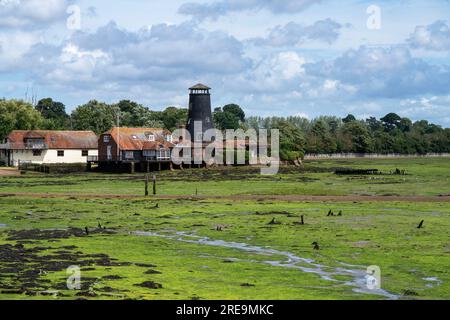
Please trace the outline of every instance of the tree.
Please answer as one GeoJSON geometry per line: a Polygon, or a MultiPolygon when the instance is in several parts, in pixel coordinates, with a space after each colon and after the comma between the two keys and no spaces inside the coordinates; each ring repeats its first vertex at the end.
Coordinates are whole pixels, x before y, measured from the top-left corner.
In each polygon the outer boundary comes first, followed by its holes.
{"type": "Polygon", "coordinates": [[[356,121],[356,119],[354,115],[350,114],[348,115],[344,118],[341,120],[345,123],[347,123],[351,122],[356,121]]]}
{"type": "Polygon", "coordinates": [[[384,129],[383,128],[382,122],[378,120],[374,117],[371,117],[365,120],[366,124],[368,127],[370,131],[374,132],[380,130],[384,129]]]}
{"type": "Polygon", "coordinates": [[[391,131],[399,127],[401,121],[401,117],[394,113],[390,113],[380,119],[383,123],[383,125],[387,131],[391,131]]]}
{"type": "Polygon", "coordinates": [[[91,100],[86,104],[79,106],[73,111],[71,116],[72,120],[72,125],[75,130],[91,130],[98,134],[104,133],[109,130],[113,127],[117,125],[117,117],[119,110],[116,105],[115,107],[99,102],[95,100],[91,100]]]}
{"type": "Polygon", "coordinates": [[[120,110],[120,125],[128,127],[141,127],[145,126],[148,121],[150,120],[151,116],[151,111],[147,108],[142,105],[132,101],[128,100],[123,100],[113,106],[114,108],[120,110]]]}
{"type": "Polygon", "coordinates": [[[411,130],[412,126],[413,125],[411,120],[407,118],[402,118],[400,121],[399,125],[399,129],[403,132],[407,132],[411,130]]]}
{"type": "Polygon", "coordinates": [[[172,107],[168,107],[161,113],[161,117],[160,121],[164,124],[164,128],[170,131],[173,131],[177,129],[182,125],[185,125],[187,121],[188,115],[188,111],[189,110],[180,108],[172,107]]]}
{"type": "Polygon", "coordinates": [[[351,122],[346,122],[342,129],[344,133],[348,136],[352,143],[352,152],[361,153],[372,152],[372,140],[368,129],[366,125],[362,122],[356,121],[351,122]]]}
{"type": "Polygon", "coordinates": [[[0,100],[0,140],[5,139],[9,133],[13,130],[30,130],[39,129],[43,123],[44,120],[39,112],[35,110],[31,104],[27,102],[20,100],[6,100],[2,99],[4,100],[0,100]]]}
{"type": "Polygon", "coordinates": [[[301,131],[289,122],[283,120],[278,122],[274,125],[274,129],[280,129],[280,159],[284,161],[295,161],[303,158],[305,151],[305,141],[301,131]]]}
{"type": "Polygon", "coordinates": [[[234,115],[239,121],[244,122],[245,122],[245,113],[239,105],[235,104],[228,104],[223,107],[223,111],[224,113],[228,113],[234,115]]]}
{"type": "Polygon", "coordinates": [[[213,117],[215,125],[219,130],[234,129],[234,130],[238,129],[245,120],[245,112],[238,105],[234,104],[230,104],[220,108],[216,108],[213,113],[213,117]]]}
{"type": "Polygon", "coordinates": [[[310,132],[308,136],[308,151],[315,153],[331,153],[336,152],[337,148],[337,144],[334,136],[331,135],[328,126],[321,120],[317,120],[312,127],[310,132]]]}
{"type": "Polygon", "coordinates": [[[66,113],[64,104],[60,102],[53,101],[53,98],[47,98],[45,99],[41,99],[38,103],[35,108],[42,116],[45,120],[43,125],[46,129],[53,130],[65,130],[70,128],[70,116],[66,113]]]}

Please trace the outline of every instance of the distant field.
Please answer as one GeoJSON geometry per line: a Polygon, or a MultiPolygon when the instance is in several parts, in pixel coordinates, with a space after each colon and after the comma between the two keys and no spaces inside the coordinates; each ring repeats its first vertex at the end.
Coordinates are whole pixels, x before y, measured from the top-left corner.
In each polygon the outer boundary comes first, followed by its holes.
{"type": "MultiPolygon", "coordinates": [[[[66,197],[44,198],[0,196],[0,299],[44,298],[75,299],[79,298],[98,299],[450,299],[450,205],[444,202],[345,201],[310,202],[304,201],[201,199],[159,199],[155,197],[128,199],[79,199],[76,194],[143,194],[142,175],[106,175],[93,173],[67,176],[53,176],[30,174],[13,177],[0,177],[0,194],[28,193],[72,194],[66,197]],[[380,266],[382,275],[382,290],[371,291],[366,288],[364,280],[365,269],[371,265],[380,266]],[[81,266],[82,290],[68,290],[66,268],[72,265],[81,266]],[[299,225],[300,215],[304,215],[305,225],[299,225]],[[315,251],[312,242],[317,242],[320,248],[315,251]],[[331,208],[336,215],[326,216],[331,208]],[[423,219],[423,229],[416,228],[423,219]]],[[[227,168],[208,170],[190,170],[158,173],[158,195],[358,195],[373,195],[434,196],[450,194],[450,165],[448,159],[391,159],[387,160],[342,160],[306,162],[304,168],[284,168],[278,176],[260,176],[256,170],[245,168],[227,168]],[[362,176],[336,176],[333,172],[337,167],[376,168],[386,174],[362,176]],[[390,175],[397,168],[406,171],[407,175],[390,175]]]]}
{"type": "MultiPolygon", "coordinates": [[[[448,158],[417,159],[357,160],[333,160],[307,161],[303,168],[288,167],[280,169],[280,174],[273,176],[261,176],[257,168],[224,168],[205,170],[164,171],[155,173],[158,179],[157,188],[158,194],[177,195],[241,195],[249,194],[256,195],[401,195],[413,196],[418,195],[450,195],[450,162],[448,158]],[[338,176],[334,174],[335,168],[355,168],[378,169],[385,174],[379,175],[357,176],[338,176]],[[397,168],[406,171],[406,175],[389,175],[397,168]]],[[[43,175],[31,173],[21,176],[0,178],[0,193],[26,192],[35,193],[114,194],[142,195],[144,191],[144,182],[143,174],[123,175],[98,174],[94,173],[73,175],[43,175]]]]}

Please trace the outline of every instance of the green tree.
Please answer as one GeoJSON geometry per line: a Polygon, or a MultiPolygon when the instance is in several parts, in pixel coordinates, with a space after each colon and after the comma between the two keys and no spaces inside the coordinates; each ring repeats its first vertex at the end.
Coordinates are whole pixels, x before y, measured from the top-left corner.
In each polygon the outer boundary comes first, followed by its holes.
{"type": "Polygon", "coordinates": [[[236,129],[240,128],[242,123],[245,122],[245,112],[241,108],[241,107],[235,104],[230,104],[220,108],[216,108],[213,113],[213,117],[216,128],[220,130],[232,129],[236,130],[236,129]]]}
{"type": "Polygon", "coordinates": [[[387,131],[391,131],[399,127],[400,126],[401,118],[401,117],[394,113],[390,113],[380,119],[383,123],[383,125],[387,131]]]}
{"type": "Polygon", "coordinates": [[[351,122],[356,121],[356,119],[354,115],[350,114],[348,115],[344,118],[341,120],[345,123],[347,123],[351,122]]]}
{"type": "Polygon", "coordinates": [[[70,129],[70,116],[66,113],[64,104],[60,102],[55,101],[51,98],[46,98],[39,101],[35,108],[42,116],[45,120],[43,125],[46,129],[53,130],[65,130],[70,129]]]}
{"type": "Polygon", "coordinates": [[[161,117],[160,121],[164,124],[164,128],[170,131],[173,131],[177,129],[182,125],[185,125],[187,121],[188,115],[188,110],[183,108],[169,107],[168,107],[161,113],[161,117]]]}
{"type": "Polygon", "coordinates": [[[273,129],[280,129],[280,159],[284,161],[295,161],[303,158],[305,151],[305,141],[302,132],[296,127],[290,123],[284,120],[282,120],[275,123],[273,129]]]}
{"type": "Polygon", "coordinates": [[[72,120],[72,125],[75,130],[91,130],[98,134],[104,133],[109,130],[113,127],[117,125],[116,121],[119,110],[116,106],[111,106],[101,102],[95,100],[91,100],[86,104],[79,106],[73,111],[71,116],[72,120]]]}
{"type": "Polygon", "coordinates": [[[342,129],[344,134],[348,136],[350,141],[352,142],[352,146],[351,151],[358,153],[367,153],[372,151],[372,139],[369,131],[366,125],[362,122],[356,121],[352,121],[354,122],[349,122],[345,123],[342,129]]]}
{"type": "Polygon", "coordinates": [[[113,106],[115,110],[116,109],[120,110],[120,125],[128,127],[144,127],[151,117],[151,111],[147,108],[142,105],[132,101],[128,100],[123,100],[113,106]]]}
{"type": "Polygon", "coordinates": [[[20,100],[6,100],[2,99],[4,100],[0,100],[0,140],[5,139],[9,133],[13,130],[32,130],[41,128],[44,120],[39,112],[35,110],[31,104],[27,102],[20,100]]]}

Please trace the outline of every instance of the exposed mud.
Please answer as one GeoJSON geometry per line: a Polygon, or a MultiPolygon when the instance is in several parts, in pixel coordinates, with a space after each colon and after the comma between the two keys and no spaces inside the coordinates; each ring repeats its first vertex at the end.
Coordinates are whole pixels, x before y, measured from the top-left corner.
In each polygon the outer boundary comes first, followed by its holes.
{"type": "MultiPolygon", "coordinates": [[[[213,199],[220,200],[243,201],[287,201],[310,202],[450,202],[450,195],[428,196],[411,196],[389,195],[344,195],[340,196],[316,195],[230,195],[220,196],[206,195],[202,196],[182,195],[158,195],[151,198],[153,200],[158,199],[181,200],[190,200],[195,201],[213,199]]],[[[46,193],[27,193],[0,193],[0,197],[42,198],[71,198],[72,200],[83,199],[139,199],[144,198],[140,195],[108,194],[82,194],[46,193]]]]}
{"type": "Polygon", "coordinates": [[[40,229],[18,230],[14,230],[8,231],[9,236],[6,240],[38,240],[61,239],[66,239],[72,237],[84,237],[90,234],[111,234],[115,231],[96,228],[94,229],[88,229],[89,234],[87,234],[85,230],[78,228],[70,228],[68,229],[50,229],[44,230],[40,229]]]}
{"type": "Polygon", "coordinates": [[[135,284],[135,286],[144,287],[144,288],[153,289],[161,289],[162,287],[162,285],[158,283],[156,283],[152,281],[147,281],[140,284],[135,284]]]}
{"type": "MultiPolygon", "coordinates": [[[[154,264],[143,263],[121,262],[102,253],[94,254],[86,254],[80,251],[78,247],[74,246],[52,247],[32,246],[42,240],[53,241],[75,237],[87,237],[84,230],[75,228],[65,229],[43,230],[34,229],[28,230],[6,231],[9,236],[6,240],[15,240],[21,243],[0,245],[0,294],[8,294],[36,296],[47,295],[64,296],[64,291],[68,291],[66,280],[61,278],[61,282],[53,283],[44,277],[49,273],[65,271],[70,266],[79,266],[83,272],[96,270],[96,267],[115,267],[136,266],[144,268],[156,268],[154,264]]],[[[76,292],[77,297],[93,297],[103,295],[111,290],[92,289],[100,280],[118,280],[123,278],[117,275],[111,275],[101,278],[81,277],[81,290],[76,292]]],[[[105,229],[92,230],[92,233],[104,233],[105,229]]],[[[112,290],[115,292],[122,293],[126,291],[112,290]]],[[[159,272],[154,270],[154,275],[159,272]]]]}

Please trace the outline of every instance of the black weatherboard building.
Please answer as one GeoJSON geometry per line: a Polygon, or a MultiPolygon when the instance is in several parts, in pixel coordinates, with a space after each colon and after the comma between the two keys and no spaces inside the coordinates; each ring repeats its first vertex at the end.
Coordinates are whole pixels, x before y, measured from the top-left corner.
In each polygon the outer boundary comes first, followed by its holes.
{"type": "Polygon", "coordinates": [[[202,84],[198,84],[188,89],[190,90],[189,105],[189,112],[188,116],[187,129],[190,133],[192,142],[205,142],[203,138],[204,132],[210,129],[214,128],[211,109],[211,103],[210,88],[202,84]],[[202,123],[202,128],[195,128],[195,122],[202,123]]]}

